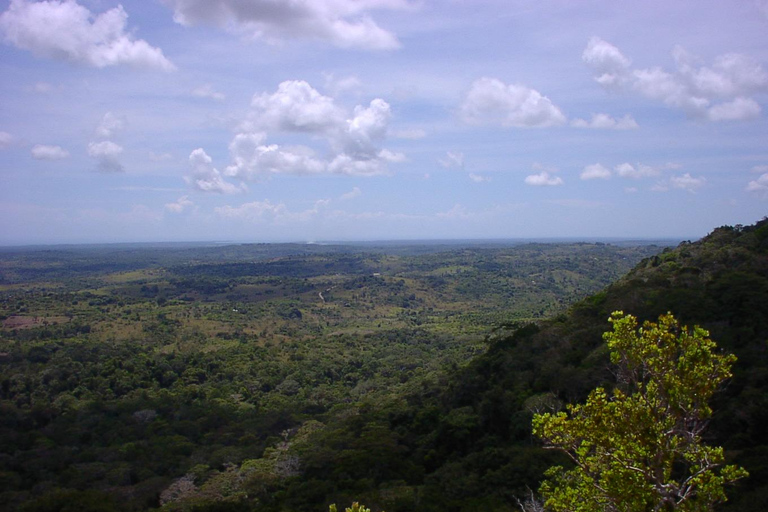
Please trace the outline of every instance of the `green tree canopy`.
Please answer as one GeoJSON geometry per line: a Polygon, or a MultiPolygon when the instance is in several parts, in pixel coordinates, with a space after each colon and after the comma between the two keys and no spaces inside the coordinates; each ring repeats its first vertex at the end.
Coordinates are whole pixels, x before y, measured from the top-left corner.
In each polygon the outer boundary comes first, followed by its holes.
{"type": "Polygon", "coordinates": [[[602,388],[594,389],[584,405],[569,405],[566,412],[536,414],[533,419],[533,433],[544,441],[546,447],[562,450],[576,465],[570,470],[557,466],[550,469],[541,490],[547,508],[556,511],[703,511],[726,499],[724,485],[748,475],[743,468],[724,464],[723,448],[704,445],[702,435],[712,411],[707,402],[729,376],[736,356],[716,353],[716,346],[705,329],[681,327],[671,314],[660,316],[658,323],[646,322],[639,330],[637,318],[616,311],[612,316],[613,331],[604,333],[613,364],[617,367],[617,385],[611,393],[602,388]]]}

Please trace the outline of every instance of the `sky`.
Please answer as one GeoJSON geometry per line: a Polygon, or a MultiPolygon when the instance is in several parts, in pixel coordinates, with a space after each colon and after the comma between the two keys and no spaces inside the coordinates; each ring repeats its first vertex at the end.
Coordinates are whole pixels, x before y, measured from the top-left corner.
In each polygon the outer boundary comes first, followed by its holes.
{"type": "Polygon", "coordinates": [[[768,0],[696,1],[415,0],[0,0],[0,245],[180,241],[226,241],[245,242],[572,237],[699,238],[720,225],[751,224],[768,214],[768,0]]]}

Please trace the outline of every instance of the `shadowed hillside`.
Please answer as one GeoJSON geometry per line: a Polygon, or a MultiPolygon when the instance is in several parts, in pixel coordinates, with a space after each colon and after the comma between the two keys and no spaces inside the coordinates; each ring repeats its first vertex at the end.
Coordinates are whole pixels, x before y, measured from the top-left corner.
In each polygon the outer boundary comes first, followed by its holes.
{"type": "MultiPolygon", "coordinates": [[[[768,324],[768,219],[751,226],[721,227],[696,243],[687,242],[642,261],[634,270],[607,289],[573,306],[567,313],[535,326],[506,326],[491,336],[491,348],[453,378],[441,412],[444,418],[461,410],[476,419],[463,436],[451,435],[434,445],[456,447],[442,455],[443,462],[435,471],[436,475],[457,464],[472,477],[464,477],[481,483],[500,468],[518,468],[526,459],[530,411],[553,405],[553,402],[583,400],[590,389],[612,381],[606,349],[600,336],[608,327],[607,319],[614,309],[636,314],[640,320],[651,320],[670,310],[685,324],[698,324],[708,329],[720,348],[738,355],[733,378],[714,403],[715,416],[708,432],[713,443],[723,445],[731,459],[747,468],[752,476],[731,490],[727,510],[764,510],[768,505],[768,324]],[[494,465],[492,455],[503,445],[508,459],[494,465]]],[[[511,487],[521,489],[521,484],[536,485],[530,467],[522,481],[514,481],[514,470],[508,474],[511,487]]],[[[477,493],[499,494],[500,502],[509,497],[490,486],[474,488],[477,493]]],[[[438,430],[447,428],[448,420],[440,420],[438,430]]],[[[448,493],[449,480],[443,482],[448,493]]]]}

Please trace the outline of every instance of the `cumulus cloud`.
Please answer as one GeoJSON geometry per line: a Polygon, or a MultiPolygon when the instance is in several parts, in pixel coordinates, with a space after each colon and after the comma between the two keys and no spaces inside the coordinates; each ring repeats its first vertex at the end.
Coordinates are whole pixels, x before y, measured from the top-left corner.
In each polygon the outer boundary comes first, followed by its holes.
{"type": "Polygon", "coordinates": [[[194,206],[194,202],[190,200],[187,195],[181,197],[176,201],[172,203],[165,204],[165,209],[173,213],[182,213],[184,210],[194,206]]]}
{"type": "Polygon", "coordinates": [[[580,179],[584,180],[601,179],[606,179],[610,178],[612,174],[611,171],[599,163],[595,163],[597,164],[587,165],[580,175],[580,179]]]}
{"type": "Polygon", "coordinates": [[[14,137],[9,133],[4,131],[0,131],[0,149],[5,149],[9,147],[10,147],[14,140],[14,137]]]}
{"type": "Polygon", "coordinates": [[[88,146],[88,154],[97,161],[97,169],[101,172],[109,173],[124,172],[125,170],[123,166],[119,161],[119,157],[123,152],[123,148],[111,141],[103,141],[99,142],[91,142],[88,146]]]}
{"type": "Polygon", "coordinates": [[[243,185],[239,187],[224,180],[220,172],[213,166],[211,158],[205,152],[201,147],[192,151],[189,157],[189,163],[192,170],[191,176],[186,176],[186,181],[194,188],[200,191],[217,193],[222,194],[232,194],[242,192],[244,189],[243,185]]]}
{"type": "Polygon", "coordinates": [[[290,174],[303,175],[320,174],[326,171],[326,164],[315,157],[314,152],[309,148],[301,146],[282,148],[276,144],[266,145],[262,144],[266,135],[262,133],[239,133],[235,137],[228,147],[233,161],[224,171],[227,176],[243,179],[257,179],[260,175],[269,174],[290,174]]]}
{"type": "MultiPolygon", "coordinates": [[[[381,147],[386,137],[391,114],[389,104],[381,99],[373,99],[368,106],[357,105],[351,113],[336,104],[333,98],[321,94],[304,81],[287,81],[280,84],[275,92],[254,95],[249,113],[229,145],[231,160],[222,175],[245,181],[276,174],[310,175],[337,174],[364,176],[388,174],[388,165],[406,161],[404,154],[381,147]],[[331,150],[321,157],[310,147],[303,145],[284,146],[267,143],[268,132],[279,132],[304,135],[312,139],[324,139],[331,150]]],[[[220,187],[216,186],[208,190],[219,191],[220,187]]]]}
{"type": "Polygon", "coordinates": [[[454,167],[462,169],[464,168],[464,157],[463,153],[459,152],[450,152],[450,151],[446,153],[445,158],[439,160],[440,165],[446,168],[452,168],[454,167]]]}
{"type": "Polygon", "coordinates": [[[698,59],[679,46],[672,51],[676,66],[672,72],[659,67],[632,69],[630,60],[615,46],[597,37],[592,37],[582,55],[584,62],[594,70],[594,79],[605,88],[632,92],[683,111],[691,118],[713,121],[735,121],[752,119],[760,115],[762,109],[752,95],[768,91],[768,73],[760,64],[749,57],[738,54],[728,54],[717,57],[710,66],[701,65],[698,59]]]}
{"type": "Polygon", "coordinates": [[[210,84],[206,84],[192,90],[191,93],[192,96],[200,98],[212,99],[216,101],[222,101],[227,97],[222,93],[214,90],[210,84]]]}
{"type": "Polygon", "coordinates": [[[469,173],[469,179],[476,183],[479,183],[490,182],[492,178],[481,175],[473,173],[469,173]]]}
{"type": "Polygon", "coordinates": [[[398,48],[400,44],[394,34],[378,26],[367,12],[374,9],[406,9],[411,7],[407,0],[299,0],[287,2],[277,2],[273,0],[163,0],[174,9],[174,21],[185,26],[210,25],[271,42],[289,39],[311,39],[324,41],[342,48],[355,48],[373,50],[386,50],[398,48]]]}
{"type": "Polygon", "coordinates": [[[460,108],[460,116],[469,124],[494,125],[508,127],[546,127],[562,125],[566,122],[565,116],[547,97],[542,95],[537,91],[522,85],[513,84],[508,85],[496,79],[488,78],[481,78],[473,83],[460,108]]]}
{"type": "Polygon", "coordinates": [[[587,121],[587,120],[577,118],[571,121],[571,126],[578,128],[602,129],[621,130],[628,130],[638,128],[638,125],[632,116],[628,114],[619,119],[618,120],[606,114],[600,113],[598,114],[593,114],[591,120],[587,121]]]}
{"type": "Polygon", "coordinates": [[[322,95],[307,82],[295,80],[281,82],[276,92],[259,94],[254,96],[251,104],[252,110],[249,120],[256,128],[289,131],[316,133],[328,132],[336,128],[344,122],[344,111],[339,107],[335,105],[333,98],[322,95]]]}
{"type": "Polygon", "coordinates": [[[754,192],[764,194],[768,197],[768,173],[764,173],[755,180],[750,181],[745,189],[750,192],[754,192]]]}
{"type": "Polygon", "coordinates": [[[669,178],[670,187],[677,189],[685,190],[692,193],[702,187],[706,184],[706,179],[702,177],[697,178],[692,176],[688,173],[678,176],[673,176],[669,178]]]}
{"type": "Polygon", "coordinates": [[[632,62],[620,52],[618,48],[603,40],[597,37],[592,37],[589,41],[582,55],[582,59],[596,72],[595,80],[603,86],[608,88],[621,86],[626,80],[627,73],[632,62]]]}
{"type": "Polygon", "coordinates": [[[103,117],[95,132],[98,137],[106,139],[111,138],[124,129],[127,123],[125,116],[118,116],[108,111],[103,117]]]}
{"type": "Polygon", "coordinates": [[[768,173],[768,165],[758,165],[751,168],[751,172],[754,173],[768,173]]]}
{"type": "Polygon", "coordinates": [[[69,152],[57,145],[46,145],[36,144],[31,150],[31,154],[34,159],[41,160],[61,160],[69,157],[69,152]]]}
{"type": "Polygon", "coordinates": [[[661,169],[656,167],[640,164],[633,165],[628,163],[623,163],[616,166],[614,169],[620,177],[638,179],[657,176],[661,174],[661,169]]]}
{"type": "Polygon", "coordinates": [[[750,119],[758,117],[761,112],[761,107],[754,99],[739,97],[730,102],[723,103],[712,106],[707,112],[708,119],[714,121],[730,121],[750,119]]]}
{"type": "Polygon", "coordinates": [[[341,195],[340,198],[342,200],[348,200],[356,198],[362,195],[362,190],[358,187],[354,187],[352,190],[346,193],[341,195]]]}
{"type": "Polygon", "coordinates": [[[524,181],[526,184],[534,186],[556,186],[563,185],[564,181],[559,177],[553,176],[547,171],[543,171],[539,173],[527,176],[524,181]]]}
{"type": "Polygon", "coordinates": [[[388,174],[387,160],[379,158],[361,159],[356,159],[347,154],[343,153],[336,156],[327,166],[327,172],[334,174],[340,174],[356,176],[371,176],[388,174]]]}
{"type": "Polygon", "coordinates": [[[673,176],[666,180],[658,181],[652,190],[659,192],[665,192],[674,189],[684,190],[691,193],[695,193],[700,188],[706,184],[706,179],[702,177],[697,178],[690,175],[689,172],[679,176],[673,176]]]}
{"type": "Polygon", "coordinates": [[[27,0],[12,0],[8,9],[0,15],[0,28],[7,42],[21,49],[30,51],[36,56],[67,61],[72,63],[100,68],[124,64],[139,68],[148,68],[171,72],[175,66],[165,57],[160,49],[150,46],[146,41],[134,38],[130,31],[126,31],[128,15],[121,5],[97,15],[72,0],[64,1],[53,0],[38,2],[31,2],[27,0]]]}

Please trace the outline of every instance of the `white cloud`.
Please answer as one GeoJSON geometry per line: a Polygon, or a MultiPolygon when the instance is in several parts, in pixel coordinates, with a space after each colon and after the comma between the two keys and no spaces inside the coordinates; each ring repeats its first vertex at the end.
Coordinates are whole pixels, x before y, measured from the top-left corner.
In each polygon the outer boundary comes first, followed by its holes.
{"type": "Polygon", "coordinates": [[[440,165],[446,168],[452,168],[454,167],[462,169],[464,168],[464,157],[463,153],[459,152],[452,152],[448,151],[444,159],[439,160],[440,165]]]}
{"type": "Polygon", "coordinates": [[[407,158],[405,154],[398,152],[394,152],[387,149],[383,149],[378,152],[377,157],[386,162],[393,163],[401,163],[407,161],[407,158]]]}
{"type": "Polygon", "coordinates": [[[755,180],[749,182],[746,188],[746,190],[750,192],[754,192],[764,194],[768,197],[768,173],[763,174],[755,180]]]}
{"type": "Polygon", "coordinates": [[[592,37],[582,55],[582,59],[592,68],[597,72],[595,79],[603,86],[608,88],[620,86],[625,81],[625,77],[631,63],[616,47],[605,41],[597,37],[592,37]]]}
{"type": "Polygon", "coordinates": [[[379,27],[366,12],[373,9],[406,9],[411,7],[406,0],[298,0],[287,2],[276,2],[272,0],[163,0],[174,9],[174,21],[186,26],[201,25],[211,25],[271,42],[289,39],[310,39],[321,40],[342,48],[356,48],[376,50],[397,49],[400,45],[395,35],[379,27]]]}
{"type": "Polygon", "coordinates": [[[604,129],[621,130],[629,130],[639,128],[633,117],[628,114],[618,120],[606,114],[600,113],[598,114],[593,114],[590,121],[578,118],[571,121],[571,126],[578,128],[604,129]]]}
{"type": "Polygon", "coordinates": [[[31,154],[34,159],[41,160],[59,160],[69,158],[69,152],[57,145],[46,145],[36,144],[31,150],[31,154]]]}
{"type": "Polygon", "coordinates": [[[220,173],[212,164],[212,160],[201,147],[191,152],[189,158],[189,162],[192,169],[192,175],[185,178],[188,183],[194,188],[200,191],[224,194],[232,194],[242,192],[244,187],[239,187],[225,181],[220,173]]]}
{"type": "Polygon", "coordinates": [[[745,120],[759,117],[761,111],[761,107],[754,99],[739,97],[730,102],[722,103],[711,107],[707,112],[708,119],[714,121],[722,121],[745,120]]]}
{"type": "Polygon", "coordinates": [[[371,158],[379,153],[378,146],[386,136],[388,124],[391,114],[390,107],[388,103],[381,99],[373,99],[368,107],[356,106],[354,110],[354,117],[346,121],[346,125],[332,141],[337,148],[355,158],[366,159],[371,158]]]}
{"type": "Polygon", "coordinates": [[[286,174],[305,175],[320,174],[326,171],[326,164],[314,156],[314,152],[310,148],[299,146],[295,146],[288,148],[281,148],[278,144],[266,145],[261,144],[265,137],[263,133],[240,133],[235,136],[229,147],[233,163],[226,168],[225,172],[227,176],[243,179],[258,179],[260,175],[277,174],[286,174]]]}
{"type": "Polygon", "coordinates": [[[673,176],[669,178],[669,183],[672,188],[684,190],[692,193],[702,187],[706,184],[706,179],[702,177],[697,178],[693,177],[688,173],[678,176],[673,176]]]}
{"type": "Polygon", "coordinates": [[[387,166],[385,161],[379,158],[361,159],[356,159],[347,154],[343,153],[336,156],[327,166],[327,172],[334,174],[340,174],[358,176],[367,176],[384,175],[389,173],[387,166]]]}
{"type": "Polygon", "coordinates": [[[227,97],[222,93],[214,90],[210,84],[206,84],[192,90],[191,95],[195,97],[202,98],[212,99],[216,101],[222,101],[227,97]]]}
{"type": "Polygon", "coordinates": [[[460,108],[460,116],[469,124],[494,125],[508,127],[546,127],[562,125],[566,122],[565,116],[547,97],[542,95],[536,90],[517,84],[508,85],[496,79],[488,78],[481,78],[473,83],[460,108]]]}
{"type": "Polygon", "coordinates": [[[358,187],[354,187],[352,190],[346,193],[341,195],[340,198],[342,200],[348,200],[356,198],[362,195],[362,190],[358,187]]]}
{"type": "Polygon", "coordinates": [[[593,36],[583,54],[583,61],[593,69],[595,80],[605,88],[635,92],[645,97],[684,111],[690,117],[701,120],[720,121],[735,121],[752,119],[760,115],[761,107],[751,95],[768,91],[768,74],[759,63],[746,56],[738,54],[728,54],[717,57],[709,67],[701,65],[698,59],[679,46],[672,51],[677,68],[671,72],[658,67],[632,69],[630,61],[614,45],[593,36]]]}
{"type": "Polygon", "coordinates": [[[759,165],[752,167],[750,171],[753,173],[768,173],[768,165],[759,165]]]}
{"type": "Polygon", "coordinates": [[[5,149],[9,147],[10,147],[14,140],[14,138],[10,133],[2,131],[0,131],[0,149],[5,149]]]}
{"type": "Polygon", "coordinates": [[[105,173],[124,172],[125,170],[123,166],[119,161],[119,157],[123,152],[123,148],[111,141],[102,141],[100,142],[91,142],[88,146],[88,154],[98,162],[98,170],[105,173]]]}
{"type": "MultiPolygon", "coordinates": [[[[381,99],[373,99],[368,106],[357,105],[349,116],[332,98],[322,95],[304,81],[287,81],[280,84],[276,92],[254,95],[252,108],[228,147],[232,162],[224,171],[224,175],[242,180],[255,180],[274,174],[310,175],[337,174],[364,176],[387,174],[389,164],[406,161],[406,155],[380,147],[386,137],[391,114],[389,104],[381,99]],[[303,134],[314,139],[321,138],[327,142],[331,150],[326,157],[319,157],[311,147],[301,145],[285,146],[266,143],[267,131],[303,134]]],[[[219,191],[217,187],[211,187],[211,191],[219,191]]]]}
{"type": "Polygon", "coordinates": [[[638,179],[657,176],[661,173],[661,169],[650,166],[641,164],[637,164],[634,166],[628,163],[622,163],[622,164],[615,166],[614,169],[619,176],[626,178],[638,179]]]}
{"type": "Polygon", "coordinates": [[[559,177],[555,176],[551,176],[548,171],[543,171],[537,174],[527,176],[524,180],[526,184],[534,186],[556,186],[563,185],[564,181],[559,177]]]}
{"type": "Polygon", "coordinates": [[[95,15],[86,8],[71,0],[62,2],[57,0],[34,2],[26,0],[12,0],[8,9],[0,15],[0,29],[4,34],[6,41],[21,49],[27,50],[38,56],[101,68],[108,66],[125,64],[141,68],[152,68],[170,72],[176,68],[163,54],[161,50],[151,46],[144,40],[136,39],[126,29],[128,15],[120,5],[101,14],[95,15]]]}
{"type": "Polygon", "coordinates": [[[611,171],[599,163],[594,164],[586,166],[580,175],[580,179],[584,180],[601,179],[606,179],[610,178],[612,174],[611,171]]]}
{"type": "Polygon", "coordinates": [[[285,81],[278,85],[278,90],[272,94],[265,93],[254,96],[251,105],[253,109],[249,117],[249,121],[253,127],[258,129],[292,131],[314,133],[325,133],[336,128],[344,122],[344,113],[342,109],[336,106],[333,99],[321,94],[304,81],[285,81]]]}
{"type": "Polygon", "coordinates": [[[127,123],[125,116],[117,116],[110,112],[106,112],[95,132],[98,137],[106,139],[111,138],[124,129],[127,123]]]}
{"type": "Polygon", "coordinates": [[[176,201],[172,203],[165,204],[165,209],[171,212],[176,213],[182,213],[186,209],[194,206],[194,202],[190,200],[187,195],[181,197],[176,201]]]}
{"type": "Polygon", "coordinates": [[[469,173],[469,179],[476,183],[479,183],[490,182],[492,178],[481,175],[473,173],[469,173]]]}

